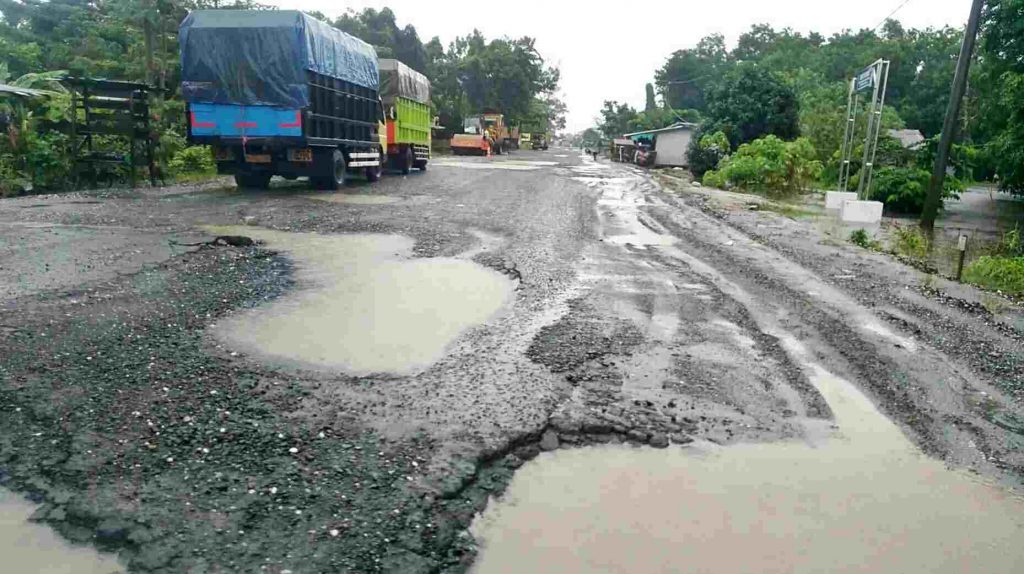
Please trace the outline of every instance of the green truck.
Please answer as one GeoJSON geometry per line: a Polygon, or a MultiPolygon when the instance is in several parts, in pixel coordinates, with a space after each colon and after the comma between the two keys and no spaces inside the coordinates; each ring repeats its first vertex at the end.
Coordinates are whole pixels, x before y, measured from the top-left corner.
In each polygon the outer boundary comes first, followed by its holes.
{"type": "Polygon", "coordinates": [[[407,175],[414,167],[425,172],[431,154],[431,129],[433,124],[430,103],[430,84],[428,79],[422,75],[396,59],[379,59],[380,81],[380,93],[387,122],[386,127],[386,147],[389,166],[407,175]]]}

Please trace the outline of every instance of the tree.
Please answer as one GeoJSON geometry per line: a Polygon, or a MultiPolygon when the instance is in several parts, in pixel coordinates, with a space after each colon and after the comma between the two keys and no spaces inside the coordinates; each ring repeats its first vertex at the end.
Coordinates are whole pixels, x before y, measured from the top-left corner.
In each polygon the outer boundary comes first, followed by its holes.
{"type": "Polygon", "coordinates": [[[398,59],[413,69],[422,73],[426,73],[428,59],[426,50],[414,26],[410,25],[400,28],[397,24],[394,12],[388,7],[378,10],[366,7],[362,12],[356,12],[350,9],[334,22],[334,26],[367,42],[374,46],[380,57],[398,59]]]}
{"type": "Polygon", "coordinates": [[[982,129],[980,135],[987,135],[989,139],[986,148],[986,154],[999,180],[1000,188],[1015,194],[1024,195],[1024,40],[1024,0],[993,0],[984,14],[982,25],[982,71],[980,75],[984,84],[994,89],[982,91],[982,129]]]}
{"type": "Polygon", "coordinates": [[[708,119],[706,132],[723,131],[734,147],[769,134],[774,135],[785,140],[793,139],[799,135],[799,103],[793,90],[770,72],[754,64],[741,64],[724,76],[709,92],[707,112],[708,119]]]}
{"type": "Polygon", "coordinates": [[[657,109],[657,105],[655,97],[655,92],[653,84],[647,83],[645,86],[645,91],[646,99],[644,112],[650,112],[657,109]]]}
{"type": "Polygon", "coordinates": [[[635,109],[626,104],[615,101],[605,101],[601,112],[601,120],[598,128],[605,138],[610,140],[621,136],[626,133],[630,132],[638,115],[635,109]]]}
{"type": "Polygon", "coordinates": [[[695,109],[703,111],[705,107],[705,92],[711,84],[728,66],[728,55],[722,34],[715,34],[701,39],[695,48],[680,50],[673,53],[655,75],[655,82],[667,106],[676,109],[695,109]]]}

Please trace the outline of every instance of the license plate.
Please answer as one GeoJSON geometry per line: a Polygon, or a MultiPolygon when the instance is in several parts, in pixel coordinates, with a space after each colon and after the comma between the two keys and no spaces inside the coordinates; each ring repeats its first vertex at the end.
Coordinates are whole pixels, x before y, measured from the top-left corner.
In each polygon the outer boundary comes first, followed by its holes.
{"type": "Polygon", "coordinates": [[[271,155],[267,154],[246,154],[245,157],[247,163],[272,163],[271,155]]]}

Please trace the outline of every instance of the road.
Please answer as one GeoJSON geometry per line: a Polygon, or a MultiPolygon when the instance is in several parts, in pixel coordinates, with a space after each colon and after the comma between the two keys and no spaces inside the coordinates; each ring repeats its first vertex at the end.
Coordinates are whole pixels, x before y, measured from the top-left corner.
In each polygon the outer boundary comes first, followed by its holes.
{"type": "Polygon", "coordinates": [[[576,151],[554,150],[488,158],[442,158],[423,173],[388,177],[373,185],[355,181],[338,195],[310,191],[300,182],[276,182],[270,191],[238,191],[222,183],[22,198],[0,201],[0,355],[0,482],[43,503],[35,516],[68,538],[118,552],[132,571],[403,572],[463,571],[477,554],[469,523],[537,453],[591,444],[640,444],[663,448],[823,440],[845,429],[825,380],[843,380],[917,451],[1004,484],[1020,484],[1024,460],[1019,447],[1024,374],[1019,313],[1004,309],[993,315],[973,293],[945,283],[921,285],[914,270],[848,246],[817,240],[813,229],[775,213],[723,212],[698,188],[675,189],[640,169],[581,159],[576,151]],[[251,237],[257,245],[204,245],[217,235],[251,237]]]}

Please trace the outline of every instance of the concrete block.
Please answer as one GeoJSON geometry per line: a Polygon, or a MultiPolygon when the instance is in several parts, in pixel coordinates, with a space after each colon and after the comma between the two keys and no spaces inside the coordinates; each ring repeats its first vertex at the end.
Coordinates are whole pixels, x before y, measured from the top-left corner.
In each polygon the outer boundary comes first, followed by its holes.
{"type": "Polygon", "coordinates": [[[826,191],[825,208],[828,209],[840,210],[844,201],[854,201],[858,199],[858,196],[856,192],[850,192],[826,191]]]}
{"type": "Polygon", "coordinates": [[[848,201],[843,201],[840,213],[841,220],[845,222],[860,223],[880,223],[883,211],[883,203],[876,201],[848,201]]]}

